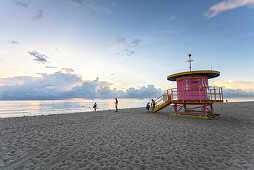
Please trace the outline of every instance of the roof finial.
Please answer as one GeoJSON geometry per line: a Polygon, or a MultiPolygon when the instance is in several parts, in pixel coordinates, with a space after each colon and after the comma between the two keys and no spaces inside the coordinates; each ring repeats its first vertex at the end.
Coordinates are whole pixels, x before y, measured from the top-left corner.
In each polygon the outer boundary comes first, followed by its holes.
{"type": "Polygon", "coordinates": [[[191,62],[195,61],[193,60],[191,60],[191,54],[187,55],[189,56],[189,60],[186,61],[189,62],[189,66],[190,72],[192,67],[191,66],[191,62]]]}

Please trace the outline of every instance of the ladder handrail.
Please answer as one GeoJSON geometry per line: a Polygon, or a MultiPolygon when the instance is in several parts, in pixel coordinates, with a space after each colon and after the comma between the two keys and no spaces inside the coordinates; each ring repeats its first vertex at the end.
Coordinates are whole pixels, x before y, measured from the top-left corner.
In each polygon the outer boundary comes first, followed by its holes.
{"type": "Polygon", "coordinates": [[[168,101],[171,101],[172,97],[170,96],[173,94],[163,93],[162,95],[154,100],[155,101],[155,105],[156,107],[168,101]],[[166,98],[163,98],[163,96],[166,96],[166,98]],[[166,101],[163,100],[166,99],[166,101]]]}

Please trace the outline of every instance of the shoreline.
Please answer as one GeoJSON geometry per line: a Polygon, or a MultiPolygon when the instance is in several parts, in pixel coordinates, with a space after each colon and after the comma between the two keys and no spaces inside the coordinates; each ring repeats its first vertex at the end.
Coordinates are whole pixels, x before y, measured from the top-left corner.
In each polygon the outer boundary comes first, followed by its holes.
{"type": "Polygon", "coordinates": [[[254,139],[253,135],[254,117],[253,113],[254,107],[254,102],[239,102],[237,103],[230,103],[214,104],[215,113],[221,113],[221,116],[217,117],[213,120],[198,119],[187,117],[170,116],[168,112],[173,112],[173,107],[168,107],[156,113],[151,114],[147,114],[144,108],[119,109],[119,113],[111,110],[91,112],[78,112],[74,113],[18,117],[6,118],[0,119],[0,169],[109,169],[199,169],[252,169],[254,166],[254,139]]]}
{"type": "MultiPolygon", "coordinates": [[[[0,116],[0,120],[3,119],[19,118],[26,117],[38,117],[43,116],[58,115],[70,115],[74,114],[89,113],[103,112],[108,111],[114,111],[114,109],[107,109],[103,110],[97,110],[96,112],[94,111],[90,111],[74,112],[67,113],[53,114],[48,114],[44,115],[44,114],[39,115],[35,115],[31,116],[32,115],[25,116],[27,115],[23,116],[9,117],[3,117],[1,118],[0,116]]],[[[136,107],[134,108],[128,108],[118,109],[119,111],[131,109],[140,109],[144,108],[145,111],[145,107],[136,107]]]]}

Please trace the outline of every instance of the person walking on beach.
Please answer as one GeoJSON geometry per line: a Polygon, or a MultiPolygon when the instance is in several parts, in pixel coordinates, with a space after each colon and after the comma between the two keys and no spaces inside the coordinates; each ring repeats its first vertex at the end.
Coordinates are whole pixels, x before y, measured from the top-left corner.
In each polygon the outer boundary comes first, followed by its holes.
{"type": "Polygon", "coordinates": [[[148,102],[146,106],[146,109],[148,113],[150,109],[150,102],[148,102]]]}
{"type": "Polygon", "coordinates": [[[151,107],[152,105],[151,109],[151,113],[155,107],[155,102],[152,98],[151,107]]]}
{"type": "Polygon", "coordinates": [[[115,107],[117,113],[118,111],[118,101],[116,97],[115,99],[115,107]]]}
{"type": "Polygon", "coordinates": [[[95,101],[93,108],[94,108],[94,111],[96,111],[97,107],[97,105],[95,101]]]}

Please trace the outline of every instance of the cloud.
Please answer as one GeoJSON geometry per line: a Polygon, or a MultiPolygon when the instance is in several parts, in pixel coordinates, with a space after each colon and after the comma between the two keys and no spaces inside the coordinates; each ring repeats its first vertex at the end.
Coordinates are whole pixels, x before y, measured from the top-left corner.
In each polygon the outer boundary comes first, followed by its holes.
{"type": "Polygon", "coordinates": [[[254,92],[247,92],[240,89],[234,90],[228,89],[224,89],[223,92],[223,96],[225,97],[240,98],[254,97],[254,92]]]}
{"type": "Polygon", "coordinates": [[[94,80],[83,80],[81,76],[72,72],[65,73],[67,72],[58,71],[53,74],[42,74],[41,77],[31,77],[27,76],[23,77],[18,77],[0,78],[0,100],[29,100],[52,99],[57,99],[80,98],[91,98],[89,99],[99,98],[103,99],[116,97],[121,98],[150,98],[159,96],[163,93],[161,89],[157,89],[154,85],[150,85],[144,86],[140,88],[130,88],[125,91],[110,88],[113,84],[109,82],[105,81],[100,81],[98,77],[94,80]]]}
{"type": "Polygon", "coordinates": [[[224,98],[225,97],[254,97],[254,86],[252,82],[251,81],[235,80],[231,80],[227,81],[216,81],[211,83],[215,86],[220,86],[224,88],[223,91],[224,98]]]}
{"type": "Polygon", "coordinates": [[[13,40],[12,41],[11,39],[10,44],[19,44],[19,41],[13,40]]]}
{"type": "Polygon", "coordinates": [[[61,72],[65,73],[70,74],[75,72],[75,70],[71,68],[63,68],[62,67],[61,72]]]}
{"type": "Polygon", "coordinates": [[[30,0],[26,1],[14,1],[14,4],[21,7],[26,8],[30,5],[30,0]]]}
{"type": "Polygon", "coordinates": [[[249,92],[253,91],[254,93],[254,86],[252,82],[252,81],[235,80],[234,80],[231,80],[227,81],[216,81],[212,83],[213,85],[217,86],[221,86],[225,88],[225,89],[236,90],[240,89],[245,91],[249,92]]]}
{"type": "Polygon", "coordinates": [[[136,38],[128,42],[126,39],[127,38],[122,37],[118,36],[120,37],[117,37],[117,43],[118,47],[122,50],[117,54],[122,57],[129,56],[131,56],[135,54],[136,52],[137,47],[140,45],[142,41],[140,39],[136,38]]]}
{"type": "Polygon", "coordinates": [[[248,6],[253,7],[254,5],[254,0],[225,0],[223,1],[218,3],[209,8],[207,12],[204,14],[207,18],[211,18],[216,16],[221,13],[229,10],[233,10],[233,9],[245,6],[248,6]]]}
{"type": "Polygon", "coordinates": [[[156,89],[154,85],[146,85],[148,86],[144,86],[138,89],[132,88],[127,89],[126,93],[126,97],[128,98],[132,97],[130,98],[149,98],[158,97],[163,94],[162,90],[160,88],[156,89]]]}
{"type": "Polygon", "coordinates": [[[167,18],[169,19],[167,20],[172,21],[176,19],[176,16],[171,16],[167,18]]]}
{"type": "Polygon", "coordinates": [[[103,7],[89,0],[71,0],[72,3],[77,6],[81,8],[88,8],[93,10],[94,11],[108,14],[112,14],[113,13],[111,9],[103,7]]]}
{"type": "Polygon", "coordinates": [[[37,11],[37,13],[33,18],[34,21],[37,21],[42,19],[43,15],[43,9],[42,11],[41,9],[37,11]]]}
{"type": "Polygon", "coordinates": [[[81,77],[75,74],[68,74],[60,72],[57,72],[53,74],[42,74],[41,78],[29,77],[24,77],[22,80],[22,77],[14,77],[10,78],[0,79],[0,84],[4,84],[2,82],[5,84],[0,86],[0,99],[5,100],[27,100],[32,99],[30,100],[37,99],[63,99],[67,97],[66,92],[71,90],[74,87],[82,84],[82,80],[81,77]],[[14,81],[16,78],[17,82],[14,81]]]}
{"type": "Polygon", "coordinates": [[[45,68],[51,68],[49,69],[53,68],[57,68],[58,67],[50,66],[45,66],[45,68]]]}
{"type": "Polygon", "coordinates": [[[47,61],[47,58],[49,58],[45,55],[40,53],[35,50],[31,51],[29,51],[29,54],[34,57],[36,57],[32,60],[39,62],[38,63],[46,64],[44,63],[49,63],[49,61],[47,61]]]}
{"type": "Polygon", "coordinates": [[[120,45],[126,45],[127,43],[126,39],[123,37],[117,37],[117,44],[120,45]]]}
{"type": "MultiPolygon", "coordinates": [[[[80,75],[76,74],[72,68],[66,68],[52,74],[41,74],[41,77],[20,76],[14,77],[0,78],[0,100],[29,100],[52,99],[57,99],[80,98],[87,98],[92,99],[99,98],[103,99],[112,98],[152,98],[160,96],[164,92],[159,88],[157,88],[153,85],[148,85],[137,88],[128,88],[126,91],[109,88],[114,84],[106,81],[100,81],[98,77],[94,80],[84,80],[80,75]]],[[[240,89],[223,89],[224,97],[254,97],[254,92],[250,91],[250,93],[240,89]]]]}
{"type": "Polygon", "coordinates": [[[123,52],[122,55],[127,56],[131,56],[135,54],[135,50],[131,50],[127,48],[123,50],[124,54],[123,52]]]}
{"type": "Polygon", "coordinates": [[[81,7],[84,5],[84,4],[83,0],[71,0],[72,3],[81,7]]]}
{"type": "Polygon", "coordinates": [[[140,39],[135,39],[131,41],[130,44],[130,45],[135,47],[139,45],[140,45],[141,41],[140,39]]]}
{"type": "Polygon", "coordinates": [[[27,76],[17,76],[15,77],[10,77],[4,78],[0,78],[0,86],[3,86],[14,85],[12,86],[16,85],[20,85],[24,83],[24,81],[31,79],[31,77],[27,76]]]}
{"type": "Polygon", "coordinates": [[[90,99],[99,98],[104,99],[117,97],[118,98],[153,98],[159,96],[163,93],[161,89],[157,89],[154,85],[150,85],[144,86],[140,88],[130,88],[125,91],[115,89],[111,90],[110,87],[113,84],[106,81],[99,81],[99,78],[94,79],[96,80],[90,81],[84,81],[82,85],[83,86],[78,86],[74,87],[70,93],[72,94],[71,97],[74,98],[92,98],[90,99]]]}
{"type": "Polygon", "coordinates": [[[127,47],[136,47],[141,44],[142,41],[140,39],[136,38],[132,40],[129,42],[126,40],[126,38],[119,36],[117,38],[117,44],[120,45],[127,47]]]}

